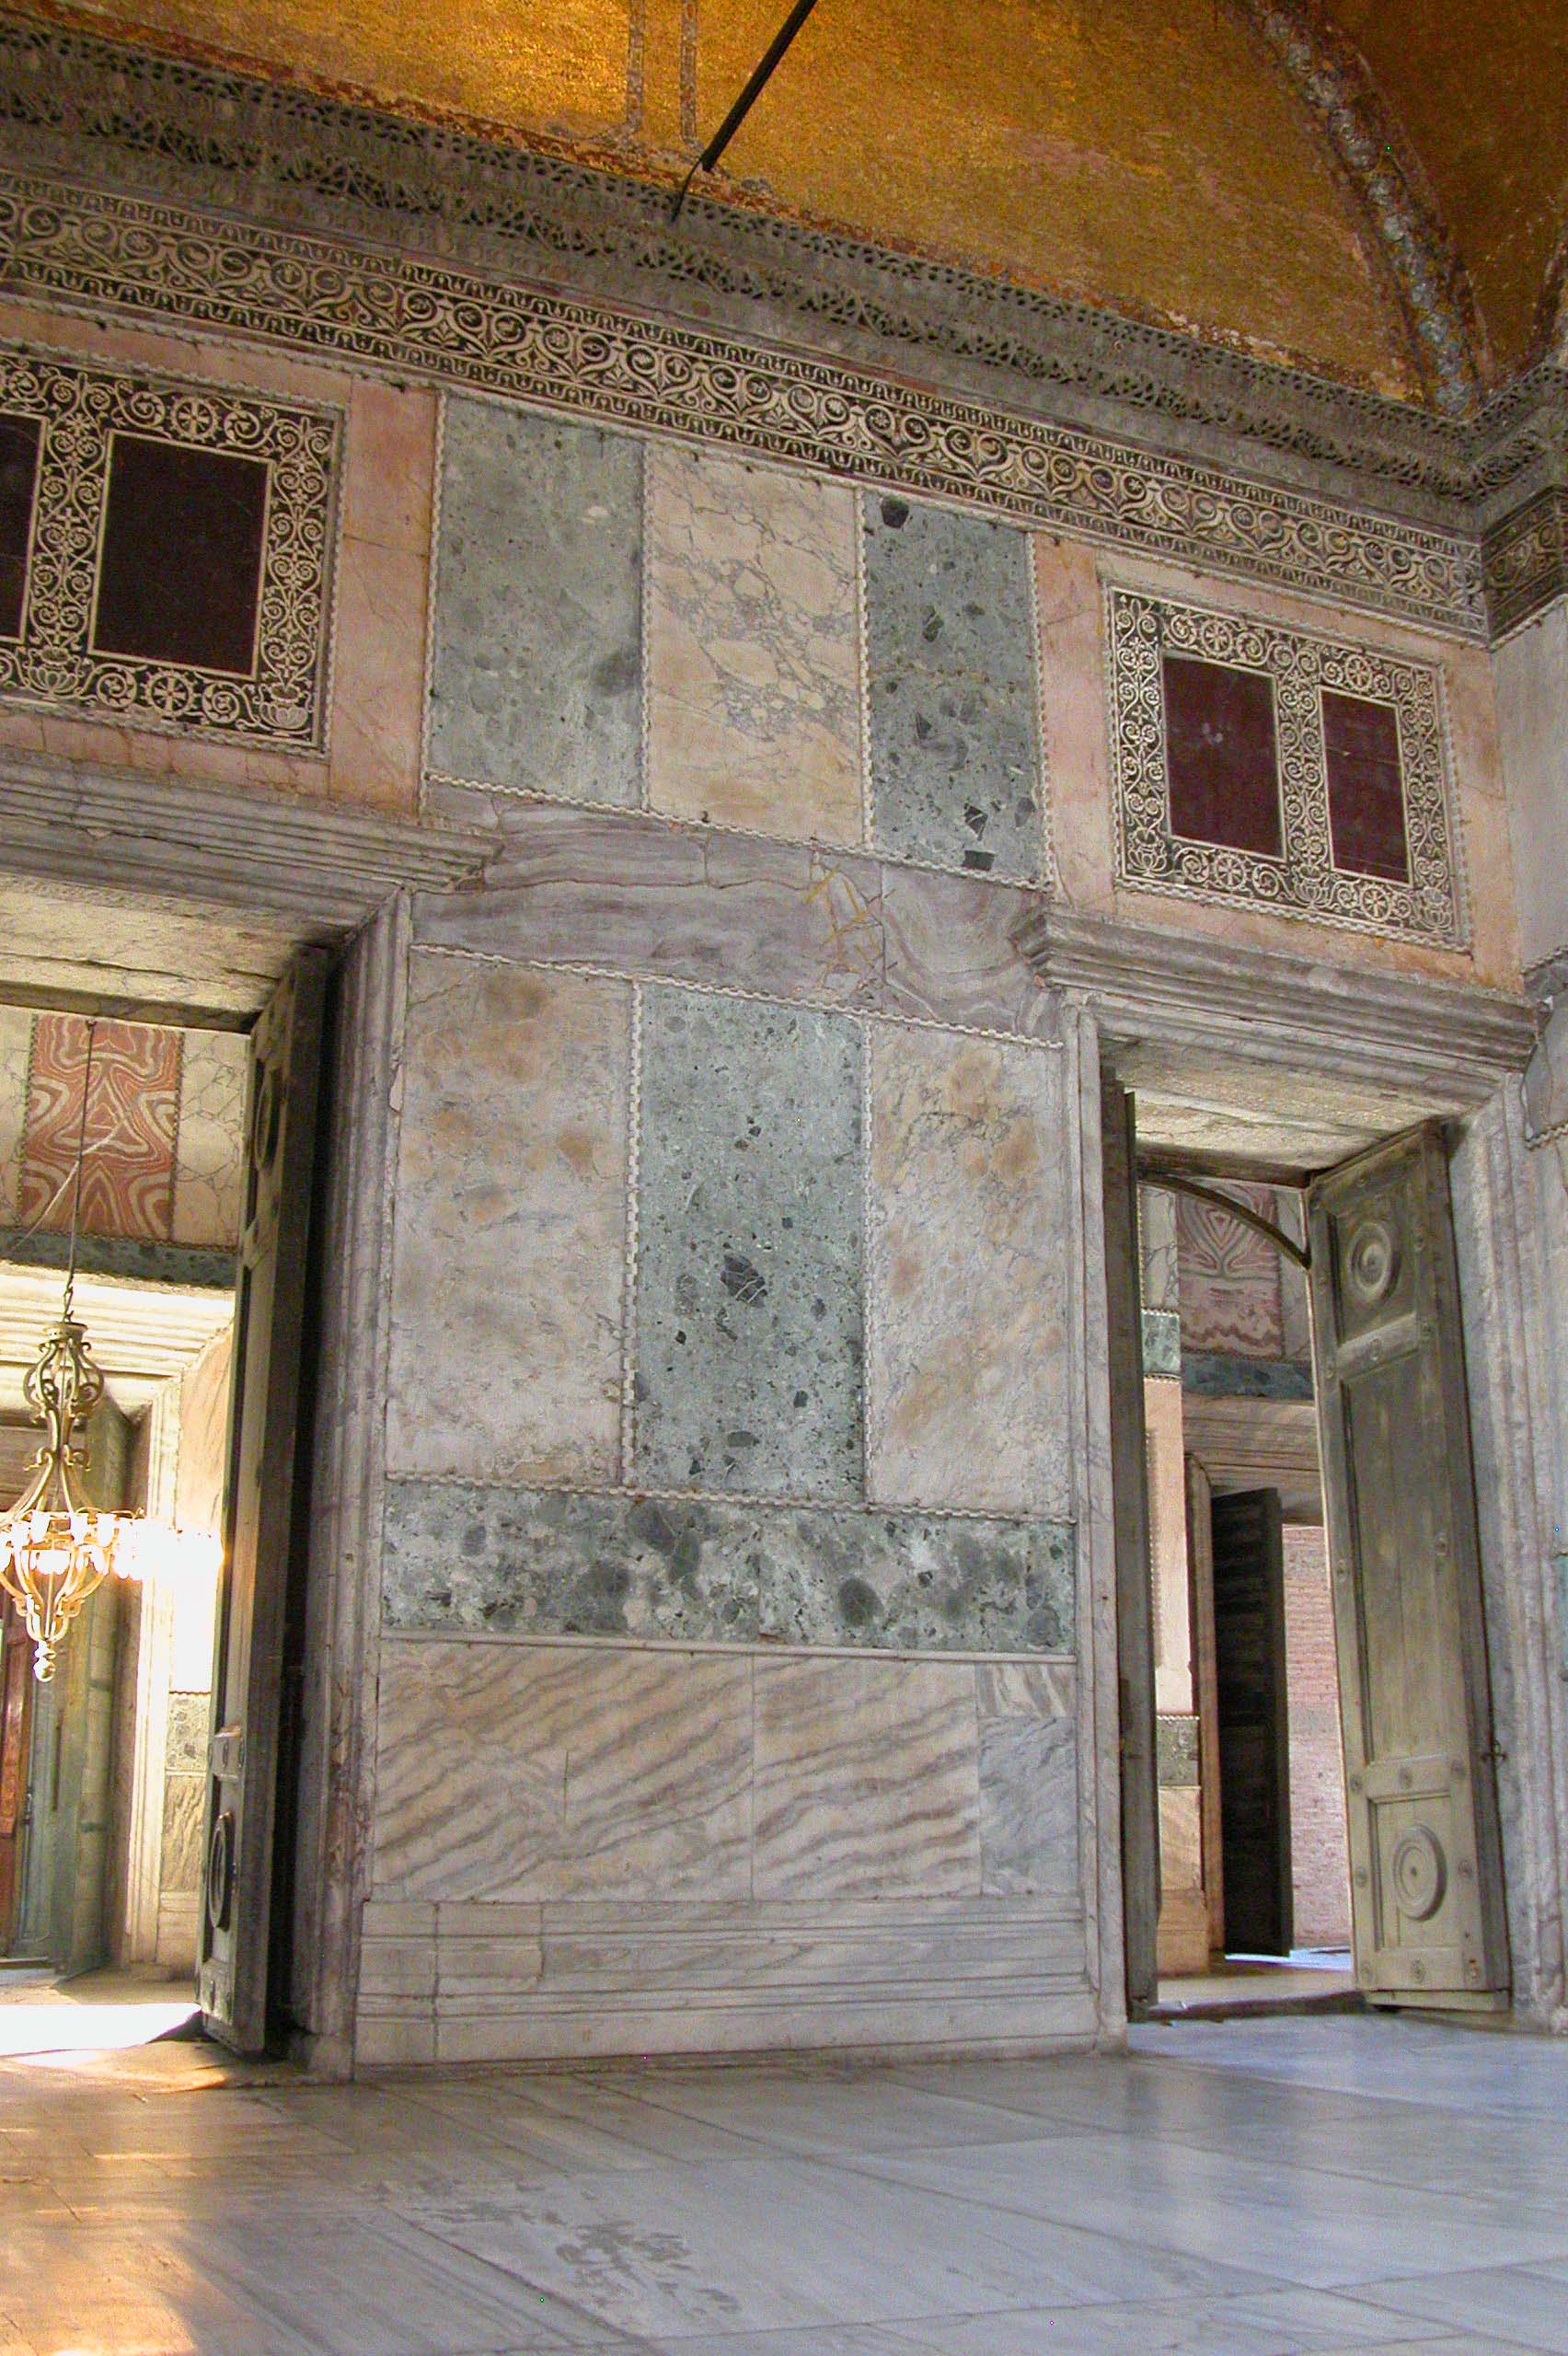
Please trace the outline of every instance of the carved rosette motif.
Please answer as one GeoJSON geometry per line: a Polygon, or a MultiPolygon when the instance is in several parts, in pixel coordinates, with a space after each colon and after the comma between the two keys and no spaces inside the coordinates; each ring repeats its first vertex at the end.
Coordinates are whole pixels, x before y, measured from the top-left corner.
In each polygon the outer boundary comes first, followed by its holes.
{"type": "Polygon", "coordinates": [[[1109,587],[1105,606],[1117,840],[1117,881],[1137,888],[1252,907],[1452,948],[1463,947],[1467,937],[1455,852],[1442,679],[1439,668],[1364,646],[1313,636],[1273,623],[1109,587]],[[1274,692],[1284,851],[1279,858],[1178,836],[1171,827],[1161,664],[1168,653],[1256,672],[1269,678],[1274,692]],[[1397,715],[1410,876],[1408,884],[1345,871],[1332,863],[1321,695],[1325,688],[1389,705],[1397,715]]]}
{"type": "Polygon", "coordinates": [[[23,349],[0,346],[0,410],[42,422],[22,633],[0,641],[0,698],[136,722],[309,750],[322,742],[333,510],[340,430],[336,412],[128,372],[85,366],[23,349]],[[93,607],[113,434],[116,431],[255,460],[268,468],[268,491],[253,667],[248,676],[94,650],[91,641],[93,607]]]}

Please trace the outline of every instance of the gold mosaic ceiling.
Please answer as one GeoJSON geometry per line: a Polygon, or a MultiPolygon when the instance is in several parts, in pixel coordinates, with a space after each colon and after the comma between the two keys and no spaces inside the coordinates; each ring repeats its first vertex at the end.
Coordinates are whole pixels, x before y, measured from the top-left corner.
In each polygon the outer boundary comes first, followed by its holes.
{"type": "MultiPolygon", "coordinates": [[[[1538,347],[1568,204],[1568,6],[1563,0],[823,0],[732,147],[711,192],[998,273],[1417,398],[1431,392],[1431,366],[1411,304],[1432,273],[1400,249],[1400,225],[1327,114],[1314,40],[1350,62],[1371,95],[1370,172],[1397,145],[1420,191],[1425,224],[1458,271],[1481,379],[1509,374],[1538,347]]],[[[784,0],[66,0],[47,9],[164,50],[196,53],[416,114],[458,119],[651,177],[675,177],[711,133],[784,13],[784,0]]]]}

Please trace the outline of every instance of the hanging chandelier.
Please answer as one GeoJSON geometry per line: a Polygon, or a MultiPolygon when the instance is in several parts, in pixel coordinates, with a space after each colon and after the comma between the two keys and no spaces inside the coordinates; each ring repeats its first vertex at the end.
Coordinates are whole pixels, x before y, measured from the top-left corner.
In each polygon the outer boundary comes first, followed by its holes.
{"type": "Polygon", "coordinates": [[[123,1545],[129,1517],[91,1505],[80,1484],[88,1461],[85,1427],[104,1395],[104,1376],[90,1354],[85,1326],[74,1314],[76,1251],[96,1023],[90,1022],[74,1183],[68,1261],[61,1313],[24,1380],[24,1397],[45,1435],[28,1485],[0,1529],[0,1584],[18,1605],[34,1648],[34,1675],[41,1683],[52,1680],[61,1646],[86,1601],[112,1572],[127,1577],[142,1575],[133,1549],[123,1545]]]}

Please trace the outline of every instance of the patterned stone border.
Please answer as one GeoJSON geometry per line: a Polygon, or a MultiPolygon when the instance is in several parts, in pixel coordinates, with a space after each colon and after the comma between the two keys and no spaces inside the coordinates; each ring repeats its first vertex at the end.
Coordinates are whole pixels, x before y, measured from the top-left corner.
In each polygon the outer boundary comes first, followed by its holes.
{"type": "Polygon", "coordinates": [[[1313,918],[1317,920],[1456,949],[1466,943],[1449,806],[1449,764],[1441,673],[1434,666],[1235,615],[1108,586],[1105,614],[1119,881],[1133,887],[1313,918]],[[1274,691],[1285,854],[1275,858],[1180,837],[1170,826],[1161,666],[1166,652],[1266,674],[1274,691]],[[1398,716],[1411,880],[1406,884],[1339,871],[1332,861],[1320,697],[1326,687],[1390,704],[1398,716]]]}
{"type": "Polygon", "coordinates": [[[42,422],[22,635],[0,641],[0,698],[53,709],[91,709],[142,724],[303,749],[317,748],[324,737],[330,560],[340,421],[332,410],[275,402],[223,389],[65,362],[23,349],[0,347],[0,410],[42,422]],[[90,639],[111,438],[119,431],[264,462],[269,482],[254,665],[248,676],[93,651],[90,639]]]}
{"type": "Polygon", "coordinates": [[[481,389],[644,430],[723,445],[784,463],[974,505],[1020,523],[1257,579],[1471,639],[1485,630],[1479,550],[1475,541],[1244,479],[1217,467],[1149,455],[1101,435],[1012,415],[847,368],[484,278],[455,269],[17,175],[0,178],[0,249],[11,291],[201,328],[481,389]]]}

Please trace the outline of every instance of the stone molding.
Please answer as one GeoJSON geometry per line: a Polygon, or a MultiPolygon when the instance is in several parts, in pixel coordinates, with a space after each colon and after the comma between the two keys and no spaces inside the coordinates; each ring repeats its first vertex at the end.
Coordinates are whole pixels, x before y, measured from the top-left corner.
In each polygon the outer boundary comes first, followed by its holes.
{"type": "Polygon", "coordinates": [[[1483,1104],[1505,1077],[1522,1070],[1536,1044],[1537,1017],[1527,1002],[1499,993],[1414,977],[1344,970],[1292,955],[1246,947],[1232,939],[1166,932],[1112,918],[1078,915],[1038,900],[1013,931],[1014,944],[1040,981],[1088,1002],[1105,1038],[1113,1044],[1147,1040],[1230,1054],[1262,1065],[1309,1069],[1404,1089],[1419,1087],[1460,1108],[1483,1104]]]}
{"type": "Polygon", "coordinates": [[[1020,524],[1270,583],[1470,639],[1484,629],[1479,553],[1475,540],[1239,476],[1233,468],[1147,454],[1104,436],[942,395],[854,368],[385,253],[348,252],[336,243],[24,176],[0,178],[0,228],[13,292],[230,334],[594,417],[641,432],[716,444],[776,462],[965,504],[1020,524]]]}
{"type": "Polygon", "coordinates": [[[167,901],[241,908],[249,917],[274,917],[306,939],[352,932],[401,887],[450,893],[477,877],[489,852],[482,839],[310,798],[8,752],[0,753],[0,871],[100,889],[111,875],[115,891],[167,901]]]}
{"type": "MultiPolygon", "coordinates": [[[[1156,426],[1166,446],[1216,458],[1251,444],[1251,464],[1283,463],[1284,479],[1315,483],[1325,467],[1368,475],[1404,505],[1469,498],[1474,488],[1471,441],[1459,424],[1417,407],[1039,290],[691,193],[673,231],[667,189],[450,126],[414,122],[187,59],[167,59],[76,29],[0,15],[0,114],[15,158],[106,186],[444,257],[463,267],[563,286],[824,352],[893,374],[917,367],[928,381],[1139,441],[1156,426]]],[[[1300,0],[1241,0],[1254,17],[1300,0]]]]}
{"type": "MultiPolygon", "coordinates": [[[[1485,628],[1477,535],[1501,533],[1497,593],[1514,628],[1562,591],[1550,574],[1516,583],[1506,525],[1562,468],[1568,447],[1568,367],[1551,358],[1516,379],[1469,420],[1448,417],[1027,288],[694,196],[672,233],[663,189],[449,128],[416,124],[187,61],[166,60],[56,26],[0,16],[0,111],[12,163],[59,182],[87,178],[123,198],[120,242],[144,243],[132,196],[159,200],[272,232],[284,253],[295,235],[324,242],[340,273],[343,240],[361,250],[359,286],[337,280],[339,318],[318,305],[293,324],[202,301],[202,274],[116,294],[113,270],[31,273],[33,289],[100,306],[116,302],[357,360],[543,398],[488,370],[487,309],[502,289],[530,284],[679,321],[748,379],[776,367],[765,347],[818,352],[826,382],[847,367],[884,390],[917,375],[936,398],[972,410],[970,435],[1036,433],[1063,446],[1094,445],[1090,464],[1128,468],[1139,490],[1090,479],[1090,514],[1025,507],[1018,516],[1172,554],[1482,636],[1485,628]],[[1421,572],[1439,546],[1441,572],[1403,606],[1354,590],[1361,537],[1398,534],[1397,515],[1414,536],[1406,561],[1421,572]],[[460,291],[461,331],[432,334],[440,305],[432,271],[460,291]],[[1320,540],[1315,563],[1275,570],[1274,546],[1283,521],[1286,539],[1320,540]],[[1226,513],[1239,466],[1256,478],[1247,512],[1226,513]],[[386,338],[400,312],[427,335],[386,338]],[[406,265],[402,297],[391,251],[406,265]]],[[[968,496],[970,468],[950,487],[902,477],[845,412],[778,455],[836,470],[968,496]]],[[[746,439],[717,411],[684,420],[686,432],[746,439]]],[[[90,208],[83,257],[110,241],[109,214],[90,208]]]]}
{"type": "Polygon", "coordinates": [[[1568,490],[1555,484],[1546,487],[1486,533],[1482,541],[1482,559],[1489,626],[1493,643],[1513,633],[1568,592],[1568,490]]]}

